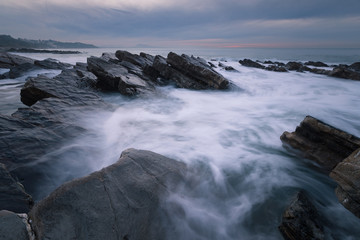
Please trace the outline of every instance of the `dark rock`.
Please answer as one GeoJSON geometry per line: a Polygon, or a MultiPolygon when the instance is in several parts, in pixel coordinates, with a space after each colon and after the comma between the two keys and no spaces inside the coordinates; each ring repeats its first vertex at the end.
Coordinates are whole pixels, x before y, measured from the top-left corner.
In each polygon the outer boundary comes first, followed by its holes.
{"type": "Polygon", "coordinates": [[[120,61],[116,56],[115,53],[102,53],[102,54],[101,58],[108,62],[117,63],[121,62],[120,61]]]}
{"type": "Polygon", "coordinates": [[[360,71],[360,62],[356,62],[352,64],[348,67],[351,69],[355,71],[360,71]]]}
{"type": "Polygon", "coordinates": [[[34,63],[35,65],[45,69],[58,69],[63,70],[72,67],[72,65],[67,63],[63,63],[55,59],[49,58],[48,58],[44,60],[35,60],[34,63]]]}
{"type": "Polygon", "coordinates": [[[172,191],[177,184],[183,180],[186,169],[184,164],[152,152],[130,149],[123,152],[119,160],[114,164],[90,175],[70,182],[63,185],[33,207],[29,215],[32,220],[32,225],[38,239],[110,239],[165,239],[164,232],[158,226],[160,219],[158,215],[161,211],[160,203],[162,198],[172,191]]]}
{"type": "Polygon", "coordinates": [[[227,89],[231,83],[221,75],[215,71],[208,65],[206,61],[200,58],[190,57],[184,54],[180,56],[172,52],[170,52],[167,57],[166,62],[171,65],[171,67],[182,73],[184,75],[190,78],[193,82],[197,82],[204,86],[208,89],[227,89]]]}
{"type": "Polygon", "coordinates": [[[264,60],[264,64],[273,64],[271,65],[275,64],[275,63],[269,60],[265,61],[264,60]]]}
{"type": "Polygon", "coordinates": [[[168,84],[169,82],[173,82],[177,87],[190,89],[201,90],[207,89],[207,87],[204,83],[197,81],[195,81],[189,77],[186,76],[179,71],[173,68],[167,63],[165,58],[161,56],[156,56],[154,61],[153,66],[154,69],[159,72],[161,81],[165,83],[163,84],[168,84]]]}
{"type": "Polygon", "coordinates": [[[211,68],[217,68],[216,65],[211,62],[208,62],[208,64],[209,64],[211,68]]]}
{"type": "Polygon", "coordinates": [[[318,61],[317,62],[311,61],[307,61],[309,62],[305,62],[304,65],[319,67],[329,67],[328,65],[322,62],[318,61]]]}
{"type": "Polygon", "coordinates": [[[91,57],[87,59],[87,61],[89,70],[98,77],[97,85],[101,88],[107,90],[119,91],[122,95],[135,95],[140,93],[144,93],[154,91],[154,87],[148,82],[136,75],[129,72],[127,68],[119,64],[108,62],[103,59],[95,57],[91,57]]]}
{"type": "Polygon", "coordinates": [[[29,58],[20,56],[14,54],[6,53],[0,53],[0,68],[11,68],[25,63],[29,63],[34,64],[34,59],[29,58]]]}
{"type": "Polygon", "coordinates": [[[285,240],[289,240],[316,239],[318,240],[325,239],[324,228],[322,224],[318,213],[316,208],[310,201],[304,192],[300,190],[297,194],[295,198],[288,207],[283,214],[282,218],[282,222],[279,229],[285,240]]]}
{"type": "Polygon", "coordinates": [[[328,171],[330,171],[340,162],[354,151],[360,147],[360,139],[350,134],[329,125],[317,119],[310,116],[307,116],[296,129],[294,133],[284,132],[280,137],[283,142],[288,144],[294,148],[302,151],[307,158],[314,160],[328,171]]]}
{"type": "Polygon", "coordinates": [[[14,79],[22,76],[26,73],[30,71],[36,70],[41,68],[31,63],[25,63],[23,64],[22,64],[12,67],[9,72],[9,78],[14,79]]]}
{"type": "Polygon", "coordinates": [[[26,193],[23,186],[18,182],[14,180],[14,179],[7,170],[4,164],[0,164],[0,210],[8,210],[14,212],[21,213],[25,213],[29,212],[30,208],[32,207],[33,203],[31,196],[26,193]]]}
{"type": "Polygon", "coordinates": [[[60,50],[47,50],[41,49],[23,48],[11,48],[6,51],[10,52],[14,52],[27,53],[44,53],[61,54],[78,54],[82,53],[78,51],[60,50]]]}
{"type": "Polygon", "coordinates": [[[360,218],[360,174],[359,176],[360,168],[360,148],[356,150],[349,156],[344,160],[337,165],[329,175],[338,183],[336,190],[336,194],[341,204],[343,205],[356,216],[360,218]]]}
{"type": "Polygon", "coordinates": [[[285,66],[285,68],[289,70],[290,71],[301,71],[301,70],[303,66],[303,64],[299,62],[288,62],[285,66]]]}
{"type": "MultiPolygon", "coordinates": [[[[126,61],[139,66],[143,68],[144,67],[147,65],[152,65],[152,61],[150,60],[145,56],[146,57],[143,57],[139,55],[133,54],[126,51],[118,50],[115,54],[117,58],[121,61],[126,61]]],[[[142,55],[144,56],[144,54],[142,55]]]]}
{"type": "Polygon", "coordinates": [[[275,62],[274,64],[278,65],[279,66],[285,66],[285,63],[281,62],[275,62]]]}
{"type": "Polygon", "coordinates": [[[1,211],[0,212],[0,239],[5,240],[29,240],[29,236],[26,225],[20,217],[14,213],[9,211],[3,210],[1,211]]]}
{"type": "Polygon", "coordinates": [[[238,71],[231,66],[228,66],[220,62],[219,62],[218,66],[226,70],[227,71],[238,71]]]}
{"type": "Polygon", "coordinates": [[[265,70],[277,72],[287,72],[286,68],[285,68],[281,66],[273,65],[269,65],[271,66],[267,66],[265,69],[265,70]]]}
{"type": "Polygon", "coordinates": [[[143,52],[142,51],[139,55],[144,58],[148,59],[149,61],[153,62],[155,58],[156,57],[149,54],[143,52]]]}
{"type": "Polygon", "coordinates": [[[309,71],[316,74],[328,75],[328,74],[332,71],[323,69],[315,68],[311,68],[309,71]]]}
{"type": "Polygon", "coordinates": [[[242,59],[244,60],[240,60],[239,63],[244,66],[248,67],[252,67],[261,69],[265,69],[265,66],[262,65],[249,59],[242,59]]]}
{"type": "Polygon", "coordinates": [[[347,79],[356,80],[360,80],[360,73],[356,71],[353,71],[347,68],[339,67],[335,67],[329,74],[329,76],[334,77],[347,79]]]}

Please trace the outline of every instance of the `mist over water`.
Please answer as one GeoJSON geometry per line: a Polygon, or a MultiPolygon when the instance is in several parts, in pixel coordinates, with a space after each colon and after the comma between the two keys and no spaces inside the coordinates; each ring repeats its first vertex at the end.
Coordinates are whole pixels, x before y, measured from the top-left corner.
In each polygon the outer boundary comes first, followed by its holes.
{"type": "MultiPolygon", "coordinates": [[[[51,167],[50,181],[43,186],[38,194],[44,196],[65,181],[96,171],[113,163],[118,159],[122,151],[130,147],[153,151],[186,163],[190,170],[188,184],[180,187],[162,203],[168,212],[164,218],[164,224],[168,239],[282,239],[277,227],[280,223],[282,213],[291,200],[292,196],[300,189],[305,189],[312,198],[322,217],[329,219],[326,229],[327,239],[356,239],[360,234],[360,222],[338,202],[334,192],[336,184],[312,162],[303,158],[294,150],[285,148],[280,140],[280,135],[285,131],[293,131],[306,115],[311,115],[329,124],[360,137],[360,109],[360,82],[335,78],[307,73],[276,73],[241,66],[232,56],[204,52],[199,56],[204,56],[208,60],[216,58],[215,64],[222,60],[224,64],[234,67],[238,72],[231,72],[216,68],[219,72],[240,88],[223,91],[196,91],[166,87],[159,88],[155,95],[131,99],[113,93],[102,94],[104,100],[114,105],[115,111],[90,112],[85,115],[79,114],[79,122],[87,129],[86,133],[73,140],[56,152],[50,153],[44,161],[54,158],[62,159],[61,165],[55,165],[51,167]]],[[[0,84],[2,94],[19,91],[22,79],[16,79],[6,92],[6,84],[0,84]]],[[[336,62],[318,54],[319,59],[307,59],[299,57],[300,61],[319,60],[328,63],[336,62]]],[[[354,62],[349,56],[356,56],[345,51],[343,58],[345,63],[354,62]]],[[[289,60],[269,54],[262,59],[289,60]]],[[[140,50],[152,54],[162,54],[165,50],[140,50]]],[[[82,59],[80,55],[66,61],[72,63],[82,59]]],[[[249,57],[241,55],[237,59],[249,57]]],[[[107,51],[96,49],[100,52],[107,51]]]]}

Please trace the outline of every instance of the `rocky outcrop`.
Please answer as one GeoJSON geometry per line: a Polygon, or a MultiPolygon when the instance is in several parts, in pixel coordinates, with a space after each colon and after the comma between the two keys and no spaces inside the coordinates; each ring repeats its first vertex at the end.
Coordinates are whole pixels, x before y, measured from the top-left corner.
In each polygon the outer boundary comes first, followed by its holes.
{"type": "Polygon", "coordinates": [[[14,212],[21,213],[25,213],[29,212],[30,208],[32,207],[33,203],[31,196],[26,193],[23,186],[18,182],[14,180],[14,179],[7,170],[4,164],[0,164],[0,210],[8,210],[14,212]]]}
{"type": "MultiPolygon", "coordinates": [[[[238,71],[231,66],[228,66],[220,62],[218,64],[219,68],[220,67],[227,71],[238,71]]],[[[213,65],[215,66],[210,66],[212,67],[217,66],[213,65]]],[[[210,62],[209,64],[211,65],[210,62]]]]}
{"type": "Polygon", "coordinates": [[[306,157],[316,161],[318,163],[329,172],[340,162],[348,156],[354,151],[360,147],[360,139],[352,135],[327,124],[311,116],[307,116],[300,124],[293,133],[285,132],[280,137],[283,142],[288,144],[294,148],[303,152],[306,157]]]}
{"type": "Polygon", "coordinates": [[[277,72],[287,72],[287,69],[285,67],[276,65],[269,65],[271,66],[267,66],[265,69],[265,70],[277,72]]]}
{"type": "Polygon", "coordinates": [[[0,211],[0,239],[5,240],[31,240],[29,237],[28,231],[26,225],[20,217],[16,214],[12,212],[4,210],[0,211]]]}
{"type": "Polygon", "coordinates": [[[322,62],[318,61],[314,62],[315,61],[308,61],[303,64],[305,65],[319,67],[329,67],[328,65],[322,62]]]}
{"type": "Polygon", "coordinates": [[[178,71],[195,83],[202,85],[207,89],[227,89],[230,84],[228,80],[221,75],[215,71],[208,65],[206,61],[200,58],[190,57],[184,54],[178,56],[176,53],[170,52],[167,57],[166,62],[171,65],[171,67],[178,71]]]}
{"type": "Polygon", "coordinates": [[[356,62],[352,64],[349,66],[350,69],[356,71],[360,72],[360,62],[356,62]]]}
{"type": "Polygon", "coordinates": [[[343,161],[338,164],[329,175],[338,183],[336,190],[336,194],[341,204],[343,205],[356,216],[360,218],[360,158],[360,148],[355,151],[343,161]]]}
{"type": "Polygon", "coordinates": [[[356,80],[360,80],[360,72],[354,71],[348,68],[340,67],[336,67],[331,71],[330,71],[328,75],[332,77],[342,78],[347,79],[356,80]]]}
{"type": "Polygon", "coordinates": [[[152,152],[133,149],[129,149],[123,152],[119,160],[114,164],[90,175],[65,184],[52,193],[48,197],[36,204],[30,213],[33,229],[39,239],[84,239],[88,240],[95,239],[165,239],[163,231],[158,226],[160,220],[157,215],[161,212],[160,202],[162,198],[174,188],[183,179],[186,169],[184,164],[152,152]]]}
{"type": "Polygon", "coordinates": [[[324,228],[316,208],[315,207],[308,198],[304,191],[299,191],[294,199],[289,206],[284,212],[282,216],[282,222],[279,228],[280,231],[285,240],[291,240],[314,239],[320,240],[325,239],[324,228]]]}
{"type": "Polygon", "coordinates": [[[265,66],[260,64],[260,63],[255,62],[249,59],[242,59],[244,60],[240,60],[239,63],[244,66],[249,67],[257,68],[261,69],[265,69],[265,66]]]}
{"type": "Polygon", "coordinates": [[[26,63],[34,64],[34,59],[29,58],[8,53],[0,53],[0,68],[10,68],[26,63]]]}
{"type": "Polygon", "coordinates": [[[290,71],[302,71],[303,65],[303,64],[299,62],[295,62],[292,61],[288,62],[285,66],[286,69],[290,71]]]}
{"type": "Polygon", "coordinates": [[[55,69],[64,70],[69,68],[73,66],[72,65],[67,63],[63,63],[55,59],[49,58],[48,58],[44,60],[36,60],[34,61],[34,65],[39,67],[43,69],[55,69]]]}

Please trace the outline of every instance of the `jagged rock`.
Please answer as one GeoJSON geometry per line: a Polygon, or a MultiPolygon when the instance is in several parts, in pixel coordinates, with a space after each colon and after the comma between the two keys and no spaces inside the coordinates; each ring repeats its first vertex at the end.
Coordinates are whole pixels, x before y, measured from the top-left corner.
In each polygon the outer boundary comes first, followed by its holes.
{"type": "Polygon", "coordinates": [[[195,81],[189,77],[186,76],[179,71],[173,68],[167,63],[165,58],[161,56],[156,56],[153,64],[153,68],[160,73],[159,74],[159,75],[162,80],[161,80],[164,84],[165,85],[169,83],[169,81],[174,82],[177,87],[183,88],[200,90],[207,89],[207,87],[204,83],[196,81],[195,81]]]}
{"type": "Polygon", "coordinates": [[[48,58],[44,60],[36,60],[34,61],[34,65],[44,69],[58,69],[63,70],[72,67],[72,65],[67,63],[63,63],[55,59],[49,58],[48,58]]]}
{"type": "Polygon", "coordinates": [[[355,71],[360,71],[360,62],[356,62],[352,64],[348,67],[351,69],[355,71]]]}
{"type": "Polygon", "coordinates": [[[170,52],[167,57],[166,62],[171,65],[171,67],[182,73],[184,75],[190,78],[194,82],[198,82],[203,85],[208,89],[227,89],[231,83],[221,75],[215,71],[208,65],[206,61],[200,58],[190,57],[184,54],[180,56],[175,53],[170,52]]]}
{"type": "Polygon", "coordinates": [[[151,62],[153,62],[155,58],[156,57],[149,54],[142,52],[141,51],[139,55],[142,57],[147,59],[151,62]]]}
{"type": "Polygon", "coordinates": [[[359,175],[360,169],[360,148],[355,150],[351,155],[337,165],[329,175],[338,183],[336,190],[336,194],[341,204],[343,205],[356,216],[360,218],[360,173],[359,175]]]}
{"type": "Polygon", "coordinates": [[[307,158],[314,160],[327,170],[330,171],[340,162],[348,156],[354,151],[360,147],[360,139],[352,135],[327,124],[317,119],[310,116],[307,116],[300,124],[293,133],[285,132],[280,137],[283,142],[288,144],[294,148],[302,151],[307,158]]]}
{"type": "Polygon", "coordinates": [[[347,79],[356,80],[360,80],[360,73],[355,71],[353,71],[347,68],[341,67],[335,67],[328,75],[332,77],[342,78],[347,79]]]}
{"type": "Polygon", "coordinates": [[[282,67],[284,66],[271,65],[269,67],[268,65],[265,69],[265,70],[279,72],[287,72],[286,68],[282,67]]]}
{"type": "Polygon", "coordinates": [[[5,240],[30,240],[28,232],[25,224],[21,218],[19,216],[12,212],[4,210],[3,210],[1,211],[0,212],[0,239],[5,240]]]}
{"type": "Polygon", "coordinates": [[[239,63],[244,66],[248,67],[252,67],[261,69],[265,69],[265,66],[262,65],[249,59],[242,59],[244,60],[240,60],[239,63]]]}
{"type": "Polygon", "coordinates": [[[39,239],[106,239],[110,240],[121,239],[165,239],[164,232],[158,227],[160,219],[158,215],[161,211],[161,199],[173,189],[183,179],[186,169],[184,164],[152,152],[133,149],[129,149],[123,152],[118,162],[88,176],[66,183],[52,193],[46,198],[35,205],[29,215],[32,220],[33,229],[39,239]]]}
{"type": "Polygon", "coordinates": [[[120,61],[116,56],[115,53],[111,53],[105,52],[107,53],[102,53],[102,54],[101,58],[108,62],[117,63],[121,62],[120,61]]]}
{"type": "Polygon", "coordinates": [[[219,62],[218,66],[226,70],[227,71],[238,71],[231,66],[228,66],[220,62],[219,62]]]}
{"type": "Polygon", "coordinates": [[[264,61],[264,64],[273,64],[271,65],[275,64],[275,63],[269,60],[264,61]]]}
{"type": "Polygon", "coordinates": [[[318,61],[314,62],[315,61],[307,61],[309,62],[305,62],[304,65],[319,67],[329,67],[328,65],[322,62],[318,61]]]}
{"type": "Polygon", "coordinates": [[[322,69],[317,68],[313,68],[309,70],[311,72],[317,74],[327,75],[332,71],[328,70],[322,69]]]}
{"type": "Polygon", "coordinates": [[[289,240],[317,239],[318,240],[325,239],[324,228],[316,208],[311,202],[306,195],[304,191],[299,191],[294,199],[289,206],[284,212],[282,218],[282,222],[279,229],[284,239],[289,240]]]}
{"type": "Polygon", "coordinates": [[[18,55],[7,53],[0,53],[0,68],[10,68],[26,63],[34,64],[34,59],[29,58],[20,56],[18,55]]]}
{"type": "Polygon", "coordinates": [[[23,186],[18,182],[14,180],[14,179],[7,170],[4,164],[0,164],[0,210],[8,210],[13,212],[22,213],[28,213],[33,204],[33,201],[30,195],[26,193],[23,186]]]}
{"type": "Polygon", "coordinates": [[[129,72],[127,68],[119,64],[108,62],[103,59],[95,57],[91,57],[87,59],[87,61],[89,70],[98,77],[97,85],[101,88],[107,90],[119,91],[122,95],[135,95],[141,93],[150,92],[154,90],[154,87],[148,82],[136,75],[129,72]]]}
{"type": "Polygon", "coordinates": [[[303,65],[302,63],[298,62],[291,62],[293,61],[289,62],[285,65],[285,68],[289,70],[290,71],[302,71],[303,65]]]}
{"type": "Polygon", "coordinates": [[[144,67],[147,65],[151,66],[153,62],[147,57],[143,55],[145,57],[143,57],[139,55],[133,54],[126,51],[118,50],[115,54],[117,58],[121,61],[126,61],[139,66],[143,68],[144,67]]]}

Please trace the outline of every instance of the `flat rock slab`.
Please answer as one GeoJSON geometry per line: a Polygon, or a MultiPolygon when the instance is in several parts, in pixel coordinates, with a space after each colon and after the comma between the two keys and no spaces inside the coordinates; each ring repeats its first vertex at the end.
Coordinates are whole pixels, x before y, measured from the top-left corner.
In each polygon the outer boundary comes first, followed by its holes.
{"type": "Polygon", "coordinates": [[[330,174],[330,175],[338,184],[335,192],[341,204],[343,205],[356,216],[360,218],[360,148],[359,148],[343,161],[336,166],[330,174]]]}
{"type": "Polygon", "coordinates": [[[129,149],[123,152],[119,160],[114,164],[90,175],[70,182],[63,185],[33,207],[29,215],[33,222],[32,226],[39,239],[77,239],[81,240],[102,239],[112,240],[119,239],[164,239],[162,230],[156,227],[160,220],[157,216],[159,210],[161,198],[183,179],[186,169],[184,164],[152,152],[133,149],[129,149]]]}
{"type": "Polygon", "coordinates": [[[319,215],[315,207],[308,198],[304,191],[299,191],[289,206],[284,212],[282,218],[282,222],[279,229],[285,240],[296,240],[315,239],[320,240],[325,239],[324,232],[324,228],[320,220],[319,215]]]}
{"type": "Polygon", "coordinates": [[[360,147],[360,139],[357,137],[329,125],[311,116],[307,116],[300,124],[293,133],[285,132],[280,137],[283,142],[288,144],[294,148],[303,152],[306,157],[315,161],[321,165],[325,170],[330,171],[340,162],[350,155],[354,151],[360,147]]]}

